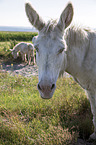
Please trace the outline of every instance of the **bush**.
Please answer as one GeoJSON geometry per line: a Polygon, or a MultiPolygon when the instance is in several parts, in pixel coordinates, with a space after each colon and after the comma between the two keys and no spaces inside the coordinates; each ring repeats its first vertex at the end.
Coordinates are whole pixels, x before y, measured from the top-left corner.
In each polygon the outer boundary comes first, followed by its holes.
{"type": "Polygon", "coordinates": [[[21,41],[32,41],[32,38],[38,34],[39,33],[33,32],[0,32],[0,41],[8,41],[12,40],[21,41]]]}
{"type": "Polygon", "coordinates": [[[13,40],[10,40],[10,49],[14,49],[13,48],[18,42],[15,40],[11,41],[13,40]]]}

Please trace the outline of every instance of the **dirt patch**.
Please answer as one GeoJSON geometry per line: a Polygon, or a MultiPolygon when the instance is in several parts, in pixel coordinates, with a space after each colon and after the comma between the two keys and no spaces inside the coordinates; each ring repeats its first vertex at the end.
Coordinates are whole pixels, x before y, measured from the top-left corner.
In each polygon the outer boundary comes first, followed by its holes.
{"type": "Polygon", "coordinates": [[[26,77],[30,77],[36,75],[38,75],[38,72],[37,65],[31,65],[33,64],[29,65],[26,63],[19,62],[21,63],[8,61],[6,62],[4,62],[0,64],[0,70],[4,71],[2,72],[7,72],[14,75],[21,75],[26,77]]]}

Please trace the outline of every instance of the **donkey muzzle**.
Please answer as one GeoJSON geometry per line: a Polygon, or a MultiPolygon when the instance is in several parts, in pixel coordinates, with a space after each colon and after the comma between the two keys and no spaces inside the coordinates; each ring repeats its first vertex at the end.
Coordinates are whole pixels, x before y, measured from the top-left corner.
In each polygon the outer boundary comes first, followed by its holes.
{"type": "Polygon", "coordinates": [[[51,82],[41,81],[40,81],[37,86],[38,89],[40,94],[43,99],[48,99],[52,98],[54,92],[56,88],[56,84],[51,82]]]}

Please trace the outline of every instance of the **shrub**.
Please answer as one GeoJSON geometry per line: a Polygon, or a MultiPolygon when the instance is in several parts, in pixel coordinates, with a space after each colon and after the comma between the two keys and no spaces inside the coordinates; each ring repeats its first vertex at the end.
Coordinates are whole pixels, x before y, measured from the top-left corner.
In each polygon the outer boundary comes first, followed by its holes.
{"type": "Polygon", "coordinates": [[[38,34],[39,33],[33,32],[0,32],[0,41],[8,41],[12,40],[21,41],[32,41],[32,38],[38,34]]]}

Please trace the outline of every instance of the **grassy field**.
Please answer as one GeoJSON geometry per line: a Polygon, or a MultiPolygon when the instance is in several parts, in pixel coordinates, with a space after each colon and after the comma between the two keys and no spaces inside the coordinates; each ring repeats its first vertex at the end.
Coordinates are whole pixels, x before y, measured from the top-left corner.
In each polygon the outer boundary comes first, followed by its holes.
{"type": "MultiPolygon", "coordinates": [[[[70,145],[74,145],[78,137],[82,138],[86,140],[93,131],[92,114],[91,115],[90,105],[88,100],[85,95],[84,91],[80,87],[80,86],[75,83],[72,78],[59,78],[57,82],[57,88],[54,95],[52,99],[46,100],[41,99],[39,93],[37,89],[38,77],[27,78],[22,76],[14,76],[7,74],[9,73],[4,73],[0,70],[0,145],[70,145]]],[[[12,57],[9,50],[14,44],[18,43],[17,39],[4,42],[0,42],[0,59],[2,59],[1,63],[6,60],[12,57]]]]}
{"type": "Polygon", "coordinates": [[[34,33],[30,32],[0,32],[0,42],[3,41],[17,40],[18,41],[32,41],[33,36],[37,35],[39,33],[33,32],[34,33]]]}
{"type": "Polygon", "coordinates": [[[55,144],[69,145],[71,143],[76,144],[74,143],[77,139],[77,137],[82,137],[83,139],[87,139],[92,132],[93,131],[92,116],[90,109],[89,101],[87,99],[82,89],[70,78],[62,78],[57,81],[57,88],[53,97],[51,100],[43,100],[41,99],[37,90],[37,86],[36,85],[38,81],[37,77],[32,77],[31,79],[20,76],[10,76],[6,73],[0,73],[0,136],[1,134],[0,143],[3,144],[9,144],[7,145],[16,144],[30,144],[28,145],[33,144],[39,145],[46,144],[46,145],[55,144]]]}

